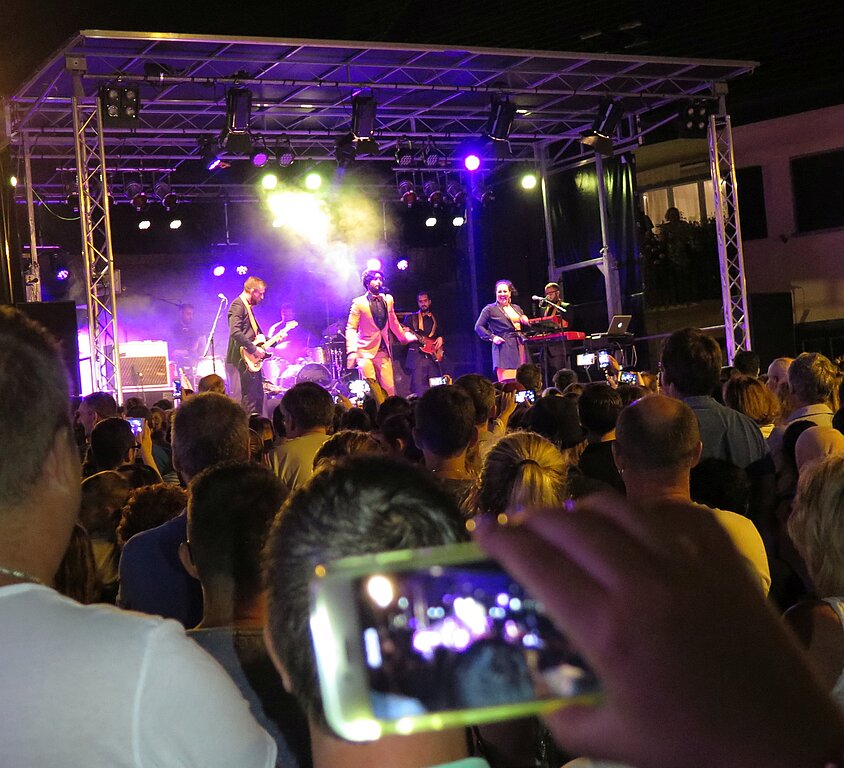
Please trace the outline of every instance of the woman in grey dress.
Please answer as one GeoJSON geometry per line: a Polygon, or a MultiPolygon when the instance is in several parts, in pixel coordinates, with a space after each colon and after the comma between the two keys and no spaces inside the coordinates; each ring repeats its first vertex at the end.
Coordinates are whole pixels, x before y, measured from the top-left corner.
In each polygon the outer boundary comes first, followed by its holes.
{"type": "Polygon", "coordinates": [[[495,285],[496,301],[484,307],[475,323],[475,330],[479,337],[492,342],[492,362],[499,382],[514,380],[517,367],[527,362],[527,355],[521,332],[528,326],[528,319],[523,311],[518,305],[512,304],[513,284],[508,280],[498,280],[495,285]]]}

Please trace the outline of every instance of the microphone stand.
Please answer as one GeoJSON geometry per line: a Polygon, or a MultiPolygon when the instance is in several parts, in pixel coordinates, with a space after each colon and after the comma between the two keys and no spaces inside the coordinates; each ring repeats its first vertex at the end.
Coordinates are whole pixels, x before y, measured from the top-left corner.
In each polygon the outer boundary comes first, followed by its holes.
{"type": "Polygon", "coordinates": [[[229,301],[224,297],[220,299],[220,300],[216,314],[210,330],[209,335],[202,357],[206,357],[210,348],[212,359],[212,372],[216,375],[216,358],[214,340],[215,332],[223,307],[229,301]]]}
{"type": "Polygon", "coordinates": [[[539,305],[547,304],[562,312],[567,312],[567,305],[555,303],[546,298],[539,299],[539,305]]]}

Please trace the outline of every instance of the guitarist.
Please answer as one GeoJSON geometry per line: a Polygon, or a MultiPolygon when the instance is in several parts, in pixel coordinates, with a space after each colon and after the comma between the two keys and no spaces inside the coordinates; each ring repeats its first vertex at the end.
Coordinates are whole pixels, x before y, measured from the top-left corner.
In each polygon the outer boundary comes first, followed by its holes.
{"type": "MultiPolygon", "coordinates": [[[[407,357],[407,367],[411,372],[411,391],[419,397],[430,388],[429,379],[433,377],[440,377],[442,373],[439,360],[442,356],[443,340],[437,319],[431,310],[431,300],[428,291],[424,290],[417,293],[418,312],[407,315],[404,319],[404,325],[414,331],[419,333],[423,338],[432,342],[433,353],[423,351],[422,344],[418,342],[410,345],[407,357]]],[[[426,344],[425,347],[430,349],[432,345],[426,344]]]]}
{"type": "Polygon", "coordinates": [[[228,313],[229,331],[230,336],[226,360],[226,368],[231,396],[237,401],[239,400],[247,414],[256,413],[263,414],[263,376],[261,370],[253,372],[247,366],[241,355],[241,348],[261,359],[269,355],[267,351],[255,345],[254,340],[262,332],[254,315],[254,308],[263,301],[266,288],[265,281],[252,275],[245,280],[243,292],[230,304],[228,313]]]}

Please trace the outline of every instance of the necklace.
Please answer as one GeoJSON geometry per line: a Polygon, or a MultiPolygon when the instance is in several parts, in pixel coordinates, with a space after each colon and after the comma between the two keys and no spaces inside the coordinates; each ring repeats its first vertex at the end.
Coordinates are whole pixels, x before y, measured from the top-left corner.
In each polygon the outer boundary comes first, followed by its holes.
{"type": "Polygon", "coordinates": [[[40,585],[44,585],[44,582],[40,579],[23,571],[6,567],[0,566],[0,574],[9,576],[18,579],[40,585]]]}

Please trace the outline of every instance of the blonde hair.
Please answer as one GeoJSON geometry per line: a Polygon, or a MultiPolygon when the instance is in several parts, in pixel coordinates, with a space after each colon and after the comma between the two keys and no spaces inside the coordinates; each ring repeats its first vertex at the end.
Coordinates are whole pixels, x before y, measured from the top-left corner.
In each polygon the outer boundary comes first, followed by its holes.
{"type": "Polygon", "coordinates": [[[512,508],[561,504],[565,496],[568,467],[568,463],[563,453],[546,438],[531,432],[514,432],[500,439],[486,455],[478,482],[467,500],[467,506],[470,513],[498,514],[512,508]]]}
{"type": "Polygon", "coordinates": [[[789,535],[806,564],[808,572],[820,596],[844,595],[844,455],[832,455],[807,465],[800,477],[792,513],[787,524],[789,535]]]}

